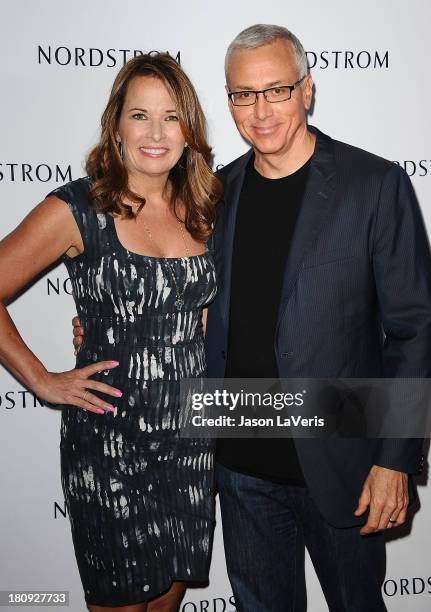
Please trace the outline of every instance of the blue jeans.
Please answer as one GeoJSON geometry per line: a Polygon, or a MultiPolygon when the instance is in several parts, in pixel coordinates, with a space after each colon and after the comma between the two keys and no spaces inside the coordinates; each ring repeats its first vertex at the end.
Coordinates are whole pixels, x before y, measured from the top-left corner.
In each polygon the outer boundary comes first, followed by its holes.
{"type": "Polygon", "coordinates": [[[386,612],[381,590],[385,574],[385,546],[383,534],[379,533],[363,537],[359,533],[359,527],[341,529],[333,527],[324,520],[311,498],[307,488],[275,483],[235,472],[217,464],[216,478],[220,501],[227,568],[235,599],[238,612],[303,612],[307,609],[304,569],[304,553],[307,548],[323,590],[330,612],[386,612]]]}

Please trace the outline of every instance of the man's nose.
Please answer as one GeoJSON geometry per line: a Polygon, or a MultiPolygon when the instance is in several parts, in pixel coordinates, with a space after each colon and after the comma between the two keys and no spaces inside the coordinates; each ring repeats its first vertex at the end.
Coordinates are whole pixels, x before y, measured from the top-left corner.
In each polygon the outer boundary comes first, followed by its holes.
{"type": "Polygon", "coordinates": [[[272,114],[272,110],[271,103],[267,102],[262,92],[257,94],[257,98],[256,102],[254,106],[254,111],[255,115],[259,120],[263,120],[272,114]]]}

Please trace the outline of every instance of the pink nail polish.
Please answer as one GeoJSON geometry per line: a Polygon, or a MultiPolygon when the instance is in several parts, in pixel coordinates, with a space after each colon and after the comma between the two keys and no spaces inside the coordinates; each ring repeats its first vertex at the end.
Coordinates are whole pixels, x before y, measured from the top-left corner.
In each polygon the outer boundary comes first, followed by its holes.
{"type": "Polygon", "coordinates": [[[115,410],[114,406],[108,405],[104,408],[107,410],[111,412],[114,412],[115,410]]]}
{"type": "Polygon", "coordinates": [[[105,414],[105,411],[102,409],[97,409],[96,412],[100,414],[105,414]]]}
{"type": "Polygon", "coordinates": [[[119,362],[117,361],[111,361],[111,364],[114,366],[118,366],[119,364],[119,362]]]}
{"type": "Polygon", "coordinates": [[[115,394],[117,397],[121,397],[123,395],[121,391],[116,391],[115,394]]]}

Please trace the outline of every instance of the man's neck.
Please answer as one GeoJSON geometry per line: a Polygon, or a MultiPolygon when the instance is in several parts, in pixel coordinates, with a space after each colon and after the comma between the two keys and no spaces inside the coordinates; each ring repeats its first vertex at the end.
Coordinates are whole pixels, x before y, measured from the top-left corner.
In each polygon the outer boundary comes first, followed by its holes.
{"type": "Polygon", "coordinates": [[[274,154],[265,154],[255,150],[255,160],[254,165],[256,170],[264,177],[274,179],[286,177],[295,172],[304,165],[313,154],[317,137],[304,126],[304,130],[299,130],[288,149],[282,152],[274,154]]]}

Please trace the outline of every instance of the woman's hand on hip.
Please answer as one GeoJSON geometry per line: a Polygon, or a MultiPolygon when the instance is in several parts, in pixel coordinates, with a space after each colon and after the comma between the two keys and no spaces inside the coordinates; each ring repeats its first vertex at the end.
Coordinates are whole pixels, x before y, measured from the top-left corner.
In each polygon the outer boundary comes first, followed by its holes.
{"type": "Polygon", "coordinates": [[[115,409],[114,406],[95,395],[94,391],[118,398],[122,396],[122,391],[107,384],[89,378],[97,373],[117,367],[119,363],[115,361],[101,361],[87,366],[60,373],[47,372],[35,390],[36,394],[42,399],[54,404],[61,404],[72,405],[94,413],[103,414],[108,411],[112,413],[115,409]]]}

